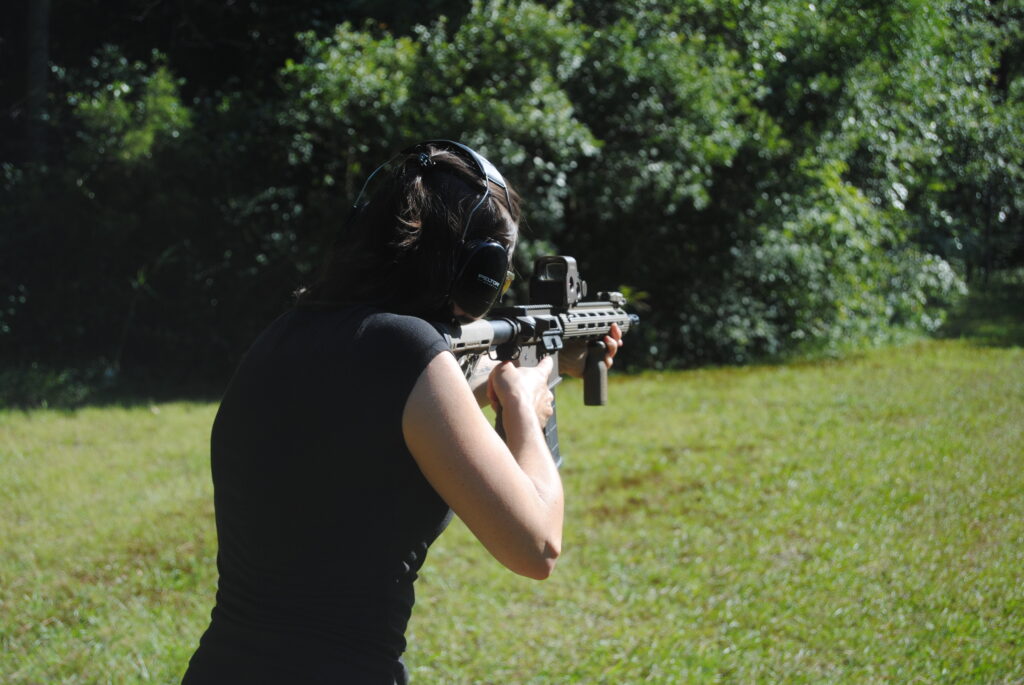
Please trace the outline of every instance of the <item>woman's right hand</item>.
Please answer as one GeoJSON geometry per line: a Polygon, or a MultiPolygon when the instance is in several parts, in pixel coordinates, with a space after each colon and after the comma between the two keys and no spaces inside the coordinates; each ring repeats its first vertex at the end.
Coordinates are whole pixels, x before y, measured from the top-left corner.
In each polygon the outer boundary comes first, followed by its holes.
{"type": "Polygon", "coordinates": [[[551,416],[551,394],[546,385],[552,362],[546,361],[534,368],[517,368],[511,364],[500,364],[487,380],[490,401],[502,404],[506,441],[501,440],[482,413],[453,355],[441,352],[424,369],[407,399],[402,421],[403,436],[411,454],[433,488],[440,495],[497,559],[516,572],[532,578],[545,578],[551,573],[561,549],[564,497],[560,477],[537,422],[551,416]]]}
{"type": "Polygon", "coordinates": [[[552,370],[552,357],[546,357],[535,367],[518,367],[510,362],[502,362],[493,369],[488,380],[487,393],[493,409],[497,412],[501,408],[503,412],[532,411],[536,416],[542,429],[546,424],[554,412],[553,403],[554,397],[547,383],[552,370]]]}

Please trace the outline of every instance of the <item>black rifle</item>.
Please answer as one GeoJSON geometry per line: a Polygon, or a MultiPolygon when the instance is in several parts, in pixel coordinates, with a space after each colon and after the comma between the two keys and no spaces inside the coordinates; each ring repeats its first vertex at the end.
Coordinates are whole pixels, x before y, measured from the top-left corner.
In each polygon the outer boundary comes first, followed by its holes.
{"type": "MultiPolygon", "coordinates": [[[[626,298],[619,292],[598,292],[596,301],[581,301],[587,294],[587,284],[580,278],[574,257],[548,256],[536,259],[529,289],[530,305],[493,308],[487,318],[463,325],[437,326],[448,341],[452,351],[460,361],[474,360],[486,352],[501,361],[515,361],[522,367],[537,366],[545,356],[554,356],[552,370],[548,383],[553,392],[560,379],[557,356],[568,340],[588,341],[584,372],[584,403],[591,406],[607,404],[607,367],[604,360],[605,346],[602,339],[610,332],[612,324],[617,324],[624,334],[639,323],[639,316],[625,312],[626,298]]],[[[548,446],[557,465],[562,463],[558,440],[556,416],[554,412],[544,429],[548,446]]],[[[495,424],[498,432],[504,437],[500,413],[495,424]]],[[[462,366],[469,374],[471,362],[462,366]]]]}

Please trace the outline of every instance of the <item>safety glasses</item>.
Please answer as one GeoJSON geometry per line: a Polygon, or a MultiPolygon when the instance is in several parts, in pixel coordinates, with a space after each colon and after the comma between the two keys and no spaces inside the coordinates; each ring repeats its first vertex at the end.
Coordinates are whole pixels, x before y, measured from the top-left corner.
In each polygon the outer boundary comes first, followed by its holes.
{"type": "Polygon", "coordinates": [[[515,278],[515,274],[512,270],[508,270],[504,281],[501,287],[499,292],[498,299],[504,296],[510,288],[515,278]]]}

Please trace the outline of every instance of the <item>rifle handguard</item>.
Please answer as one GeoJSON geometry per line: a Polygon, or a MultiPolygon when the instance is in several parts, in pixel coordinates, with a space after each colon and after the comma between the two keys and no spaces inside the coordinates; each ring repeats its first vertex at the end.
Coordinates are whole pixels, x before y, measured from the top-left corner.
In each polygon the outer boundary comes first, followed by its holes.
{"type": "MultiPolygon", "coordinates": [[[[563,255],[537,258],[530,284],[530,304],[503,307],[490,311],[491,318],[460,325],[435,324],[447,341],[457,358],[469,354],[493,354],[493,358],[516,361],[522,366],[536,366],[544,356],[556,356],[568,340],[580,339],[589,341],[583,372],[585,405],[598,406],[607,404],[607,368],[603,338],[616,324],[624,335],[639,323],[639,316],[625,312],[626,298],[620,292],[599,292],[597,301],[586,301],[587,287],[579,275],[575,259],[563,255]]],[[[554,413],[544,428],[545,439],[557,465],[562,464],[558,441],[557,422],[554,413]]],[[[553,388],[559,379],[555,362],[548,387],[553,388]]],[[[496,426],[503,438],[503,418],[499,407],[496,426]]]]}

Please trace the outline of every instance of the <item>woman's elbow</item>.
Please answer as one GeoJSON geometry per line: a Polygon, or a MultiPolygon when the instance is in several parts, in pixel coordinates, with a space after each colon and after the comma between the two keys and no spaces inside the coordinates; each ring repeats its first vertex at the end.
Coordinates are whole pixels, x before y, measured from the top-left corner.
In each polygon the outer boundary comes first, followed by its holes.
{"type": "Polygon", "coordinates": [[[541,554],[534,556],[529,559],[523,560],[511,569],[518,574],[536,580],[545,580],[550,576],[556,566],[557,560],[560,554],[560,547],[558,543],[547,542],[541,554]]]}
{"type": "Polygon", "coordinates": [[[547,579],[551,575],[554,570],[556,563],[556,559],[547,559],[538,564],[528,573],[523,573],[522,575],[538,581],[547,579]]]}

